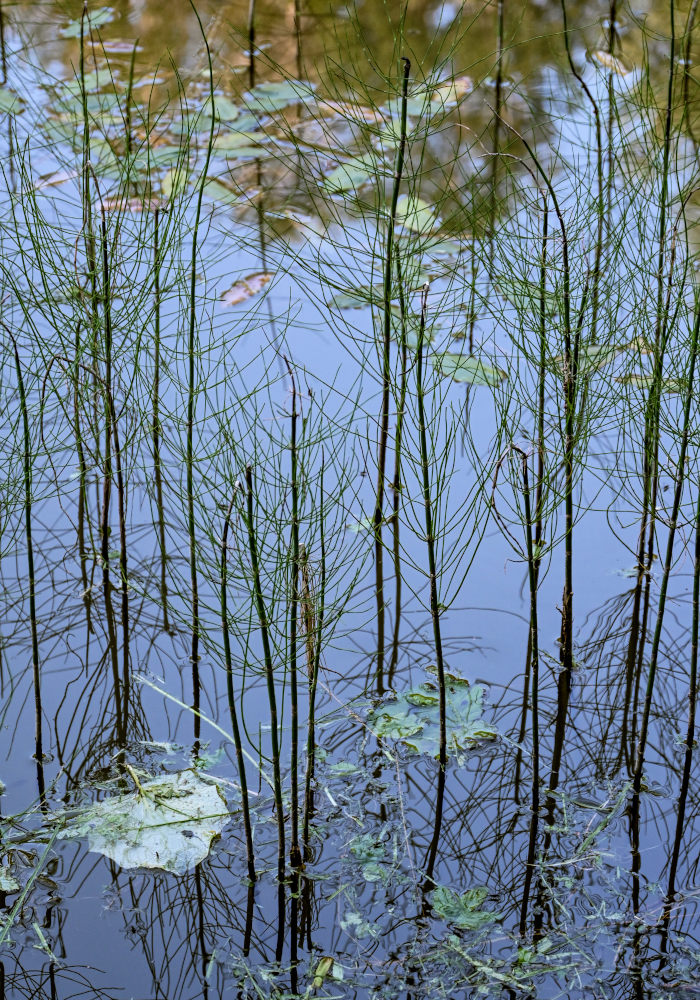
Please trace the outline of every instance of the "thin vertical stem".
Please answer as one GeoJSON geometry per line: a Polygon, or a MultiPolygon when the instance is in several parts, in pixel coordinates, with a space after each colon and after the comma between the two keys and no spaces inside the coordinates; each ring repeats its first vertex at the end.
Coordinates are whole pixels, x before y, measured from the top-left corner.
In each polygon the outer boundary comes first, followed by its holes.
{"type": "Polygon", "coordinates": [[[297,406],[297,392],[294,374],[287,358],[285,360],[292,385],[291,435],[290,445],[291,459],[291,493],[292,507],[290,548],[291,556],[291,572],[289,610],[289,618],[291,722],[291,808],[290,812],[291,828],[290,861],[292,868],[298,869],[302,862],[299,840],[298,754],[299,736],[298,692],[297,685],[298,653],[299,581],[299,485],[298,481],[297,406]]]}
{"type": "Polygon", "coordinates": [[[527,914],[534,869],[539,821],[540,789],[539,760],[539,656],[537,591],[538,587],[538,564],[533,543],[533,521],[531,503],[531,493],[528,474],[528,456],[519,449],[515,448],[521,454],[524,502],[526,523],[526,536],[530,606],[530,666],[532,682],[531,706],[533,755],[532,760],[532,788],[530,828],[523,894],[520,915],[520,935],[525,936],[527,925],[527,914]]]}
{"type": "Polygon", "coordinates": [[[433,832],[426,865],[426,889],[433,888],[433,875],[441,831],[447,759],[446,696],[446,684],[440,622],[440,608],[438,596],[435,544],[436,538],[433,505],[431,493],[423,378],[423,351],[427,311],[428,283],[422,291],[420,327],[416,359],[416,385],[424,515],[429,568],[430,611],[433,629],[439,700],[439,767],[433,832]]]}
{"type": "Polygon", "coordinates": [[[663,942],[665,947],[672,908],[676,890],[676,881],[678,866],[685,827],[685,817],[695,743],[695,735],[698,689],[698,664],[700,605],[700,490],[699,488],[695,516],[695,543],[694,552],[690,672],[688,692],[688,718],[685,743],[684,761],[676,815],[676,825],[670,864],[665,904],[662,920],[663,942]]]}
{"type": "Polygon", "coordinates": [[[407,383],[408,355],[406,328],[406,310],[405,293],[400,255],[396,253],[397,280],[400,306],[401,366],[399,397],[396,412],[396,423],[394,441],[394,471],[392,487],[393,508],[392,513],[393,556],[395,585],[393,642],[388,674],[388,682],[392,687],[398,659],[398,655],[401,619],[402,579],[400,544],[400,516],[402,485],[402,440],[404,415],[406,403],[407,383]]]}
{"type": "Polygon", "coordinates": [[[38,627],[36,603],[36,584],[32,527],[32,465],[31,440],[26,393],[17,343],[11,331],[3,324],[12,342],[23,426],[23,469],[25,537],[27,549],[27,563],[33,683],[35,710],[35,756],[37,767],[37,781],[40,799],[43,806],[45,799],[45,785],[43,767],[43,727],[38,627]]]}
{"type": "Polygon", "coordinates": [[[249,0],[248,16],[247,23],[248,47],[248,85],[251,90],[255,87],[255,55],[256,35],[255,26],[256,0],[249,0]]]}
{"type": "MultiPolygon", "coordinates": [[[[278,841],[278,887],[283,888],[285,866],[285,833],[279,743],[279,735],[274,670],[269,632],[269,623],[262,590],[259,563],[253,500],[254,486],[252,466],[248,465],[245,470],[246,490],[246,521],[253,582],[254,599],[260,628],[270,716],[271,744],[274,793],[278,841]]],[[[284,895],[278,895],[278,928],[284,928],[284,895]]]]}
{"type": "Polygon", "coordinates": [[[103,275],[104,361],[104,413],[105,427],[103,492],[101,518],[101,554],[103,594],[108,635],[109,654],[112,666],[118,739],[121,744],[125,739],[124,719],[126,712],[119,673],[117,641],[112,600],[112,586],[110,576],[110,516],[113,473],[112,456],[113,424],[112,387],[112,335],[111,304],[109,292],[109,266],[105,215],[103,210],[101,224],[101,242],[103,275]]]}
{"type": "Polygon", "coordinates": [[[382,372],[382,399],[379,426],[376,497],[373,524],[375,543],[375,585],[377,620],[377,662],[376,675],[378,692],[382,693],[384,683],[385,607],[382,533],[386,468],[391,382],[390,353],[392,317],[391,303],[392,289],[393,250],[398,200],[403,172],[406,147],[408,85],[411,64],[408,58],[401,57],[404,65],[402,85],[400,139],[396,155],[394,178],[386,241],[383,288],[383,329],[381,362],[382,372]]]}
{"type": "MultiPolygon", "coordinates": [[[[677,473],[658,601],[657,614],[651,649],[642,716],[637,745],[633,776],[632,828],[638,830],[639,809],[646,749],[655,681],[656,677],[668,586],[672,565],[674,544],[685,476],[685,462],[691,426],[691,417],[694,383],[700,331],[700,302],[696,302],[696,313],[691,337],[689,369],[682,424],[681,441],[677,464],[677,473]]],[[[633,901],[636,911],[638,904],[638,878],[641,862],[638,843],[633,843],[633,901]]]]}
{"type": "Polygon", "coordinates": [[[160,416],[161,343],[161,294],[160,279],[161,263],[160,230],[160,207],[156,207],[154,215],[154,370],[152,392],[152,430],[155,490],[156,496],[158,536],[160,551],[160,592],[163,614],[163,630],[168,631],[170,627],[168,615],[167,594],[167,579],[165,527],[163,496],[163,477],[161,445],[162,426],[160,416]]]}
{"type": "MultiPolygon", "coordinates": [[[[130,681],[129,646],[129,620],[126,529],[126,493],[122,465],[122,453],[119,441],[118,422],[112,386],[112,330],[111,307],[111,283],[105,212],[103,207],[101,214],[101,233],[103,280],[103,293],[105,328],[105,387],[109,417],[108,428],[114,440],[114,460],[116,475],[120,547],[119,551],[122,639],[122,710],[123,738],[126,738],[126,720],[128,716],[128,708],[130,681]]],[[[105,558],[104,545],[108,545],[109,529],[103,533],[103,559],[105,558]]],[[[106,557],[108,568],[109,551],[107,547],[106,557]]],[[[108,471],[111,478],[111,464],[108,471]]]]}
{"type": "Polygon", "coordinates": [[[85,606],[88,632],[92,632],[91,611],[92,598],[87,569],[87,551],[85,537],[85,523],[88,512],[87,503],[87,472],[80,414],[80,322],[76,325],[75,340],[75,355],[73,389],[73,423],[76,445],[79,475],[77,523],[78,547],[83,601],[85,606]]]}
{"type": "MultiPolygon", "coordinates": [[[[643,495],[637,557],[637,575],[634,593],[632,625],[627,656],[627,684],[628,692],[635,673],[639,676],[646,637],[646,627],[639,629],[638,621],[643,585],[646,585],[645,614],[648,607],[651,564],[653,559],[658,487],[658,462],[661,383],[668,331],[669,309],[664,300],[664,284],[667,238],[666,229],[669,198],[669,181],[673,112],[673,95],[675,75],[675,12],[673,0],[669,0],[670,24],[670,52],[664,130],[658,238],[656,306],[654,346],[654,366],[652,384],[646,401],[643,467],[643,495]]],[[[672,280],[672,272],[669,276],[669,291],[672,280]]]]}
{"type": "Polygon", "coordinates": [[[320,584],[316,620],[316,634],[314,638],[314,650],[312,670],[309,680],[309,707],[307,737],[307,755],[305,781],[305,805],[303,827],[304,860],[308,862],[311,858],[310,839],[310,826],[314,805],[313,787],[315,760],[315,708],[320,666],[325,609],[326,568],[325,521],[324,483],[324,469],[325,463],[322,458],[320,474],[320,541],[321,553],[320,584]]]}
{"type": "Polygon", "coordinates": [[[210,128],[203,169],[198,191],[193,229],[190,268],[189,312],[187,347],[188,369],[187,389],[186,468],[187,528],[188,532],[191,597],[191,654],[195,751],[199,742],[201,725],[200,714],[200,689],[199,666],[200,621],[195,518],[194,485],[194,424],[196,387],[196,293],[198,241],[204,189],[206,182],[213,144],[215,121],[215,103],[211,51],[195,4],[190,0],[191,7],[197,20],[207,55],[209,80],[210,128]]]}
{"type": "Polygon", "coordinates": [[[235,699],[228,613],[228,568],[227,551],[230,520],[238,486],[236,486],[228,507],[223,527],[220,558],[221,592],[220,596],[221,610],[221,618],[228,702],[241,791],[241,799],[248,871],[250,882],[256,882],[254,850],[250,814],[248,789],[244,755],[235,699]]]}

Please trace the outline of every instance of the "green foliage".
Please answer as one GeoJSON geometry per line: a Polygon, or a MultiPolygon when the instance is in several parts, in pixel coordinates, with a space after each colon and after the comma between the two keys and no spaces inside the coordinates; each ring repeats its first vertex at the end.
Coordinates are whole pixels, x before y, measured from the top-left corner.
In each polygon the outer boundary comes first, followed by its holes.
{"type": "Polygon", "coordinates": [[[488,889],[484,887],[477,887],[470,889],[463,893],[458,893],[446,887],[437,886],[433,892],[431,899],[433,908],[438,916],[447,922],[465,930],[479,930],[502,918],[501,914],[483,909],[483,905],[488,895],[488,889]]]}
{"type": "MultiPolygon", "coordinates": [[[[402,693],[370,712],[367,718],[368,724],[377,737],[399,740],[413,752],[438,756],[440,728],[438,691],[435,683],[429,681],[402,693]]],[[[447,674],[446,701],[447,749],[449,755],[459,759],[467,751],[496,738],[498,734],[496,728],[483,721],[483,688],[455,675],[447,674]]]]}
{"type": "Polygon", "coordinates": [[[447,352],[434,357],[433,362],[436,369],[443,375],[450,378],[455,382],[486,386],[499,386],[507,377],[507,373],[501,369],[489,364],[474,356],[447,352]]]}

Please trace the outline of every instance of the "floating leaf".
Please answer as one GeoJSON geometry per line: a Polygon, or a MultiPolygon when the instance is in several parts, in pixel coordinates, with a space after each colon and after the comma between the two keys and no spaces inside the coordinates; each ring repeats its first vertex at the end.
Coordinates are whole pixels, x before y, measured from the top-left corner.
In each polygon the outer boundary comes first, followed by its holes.
{"type": "Polygon", "coordinates": [[[18,882],[11,873],[9,867],[5,865],[0,865],[0,893],[12,894],[20,891],[20,886],[18,882]]]}
{"type": "Polygon", "coordinates": [[[301,102],[307,98],[312,88],[310,84],[291,80],[285,80],[278,82],[268,81],[260,83],[245,95],[246,106],[251,112],[260,113],[272,113],[283,109],[293,104],[301,102]]]}
{"type": "Polygon", "coordinates": [[[348,524],[348,530],[356,534],[358,534],[364,531],[368,531],[373,530],[373,519],[369,516],[358,521],[348,524]]]}
{"type": "Polygon", "coordinates": [[[340,919],[340,925],[344,932],[356,940],[371,937],[376,939],[382,930],[378,924],[369,922],[362,917],[360,913],[349,909],[340,919]]]}
{"type": "Polygon", "coordinates": [[[324,178],[324,186],[332,193],[342,193],[346,191],[353,190],[360,186],[371,178],[375,169],[373,161],[367,157],[354,157],[336,167],[324,178]]]}
{"type": "MultiPolygon", "coordinates": [[[[643,389],[651,389],[654,383],[654,375],[647,373],[630,373],[619,377],[615,380],[621,383],[643,389]]],[[[686,391],[687,387],[687,383],[685,379],[679,378],[662,378],[660,382],[660,388],[662,392],[675,393],[682,393],[686,391]]]]}
{"type": "Polygon", "coordinates": [[[233,190],[215,178],[207,178],[205,189],[205,193],[213,200],[225,204],[238,205],[241,200],[240,196],[233,190]]]}
{"type": "MultiPolygon", "coordinates": [[[[268,155],[266,150],[262,146],[256,145],[251,145],[247,146],[239,146],[225,151],[226,160],[253,158],[260,158],[268,155]]],[[[220,152],[223,150],[217,150],[220,152]]]]}
{"type": "Polygon", "coordinates": [[[142,48],[133,41],[122,39],[108,39],[102,40],[101,46],[103,51],[110,54],[130,54],[134,52],[141,52],[142,48]]]}
{"type": "MultiPolygon", "coordinates": [[[[440,735],[439,696],[436,683],[426,682],[417,688],[404,692],[370,712],[368,719],[368,724],[376,736],[398,739],[415,752],[438,756],[440,735]]],[[[497,729],[483,721],[483,688],[479,685],[471,685],[468,680],[448,674],[446,678],[446,713],[448,754],[459,754],[497,736],[497,729]]]]}
{"type": "Polygon", "coordinates": [[[161,189],[163,196],[167,199],[175,198],[181,194],[185,189],[187,185],[187,173],[186,169],[179,167],[171,167],[164,175],[161,181],[161,189]]]}
{"type": "Polygon", "coordinates": [[[38,178],[34,185],[34,190],[39,191],[54,186],[60,185],[78,177],[79,173],[77,169],[66,169],[53,172],[53,173],[38,178]]]}
{"type": "Polygon", "coordinates": [[[260,145],[260,141],[265,137],[259,132],[255,132],[232,130],[221,134],[214,140],[213,149],[217,152],[231,152],[235,155],[263,155],[264,151],[260,145]]]}
{"type": "Polygon", "coordinates": [[[384,117],[378,109],[367,108],[357,104],[327,100],[319,100],[317,104],[318,109],[323,113],[336,117],[340,117],[355,122],[363,122],[367,124],[384,124],[384,117]]]}
{"type": "Polygon", "coordinates": [[[376,836],[370,833],[359,835],[351,840],[349,844],[350,851],[356,860],[360,863],[363,877],[368,882],[377,882],[383,880],[387,874],[387,870],[385,862],[386,856],[386,850],[382,843],[378,842],[376,836]]]}
{"type": "Polygon", "coordinates": [[[23,99],[8,87],[0,87],[0,113],[17,113],[23,110],[24,104],[23,99]]]}
{"type": "Polygon", "coordinates": [[[240,112],[239,108],[229,97],[217,95],[215,98],[215,109],[217,117],[222,121],[230,122],[238,118],[240,112]]]}
{"type": "MultiPolygon", "coordinates": [[[[582,344],[579,349],[578,360],[578,368],[580,373],[584,375],[596,372],[613,362],[627,347],[627,345],[582,344]]],[[[554,363],[560,371],[564,372],[566,367],[566,356],[558,355],[553,359],[554,363]]]]}
{"type": "Polygon", "coordinates": [[[623,76],[627,75],[630,71],[619,59],[610,53],[604,50],[596,50],[591,53],[591,57],[599,66],[616,74],[623,76]]]}
{"type": "Polygon", "coordinates": [[[483,887],[476,887],[460,894],[446,887],[437,886],[432,895],[432,907],[436,914],[446,921],[462,929],[471,930],[478,930],[501,918],[501,914],[481,909],[489,891],[483,887]]]}
{"type": "MultiPolygon", "coordinates": [[[[421,118],[425,115],[435,111],[429,104],[427,91],[422,94],[407,98],[406,106],[407,116],[415,118],[421,118]]],[[[399,122],[401,111],[401,104],[398,100],[391,108],[395,116],[395,121],[399,122]]],[[[396,135],[400,142],[400,132],[396,135]]]]}
{"type": "Polygon", "coordinates": [[[136,197],[125,197],[123,193],[112,196],[107,196],[102,199],[101,205],[105,212],[114,212],[121,213],[128,212],[134,214],[151,211],[154,211],[156,207],[162,207],[162,203],[145,198],[136,197]]]}
{"type": "Polygon", "coordinates": [[[436,369],[443,375],[452,378],[455,382],[479,385],[487,385],[496,386],[508,378],[506,372],[471,355],[446,352],[434,357],[433,362],[436,369]]]}
{"type": "Polygon", "coordinates": [[[371,286],[366,285],[339,293],[330,300],[329,305],[338,309],[357,308],[363,308],[376,303],[383,301],[383,286],[379,285],[371,286]]]}
{"type": "Polygon", "coordinates": [[[272,274],[267,272],[258,272],[250,275],[237,281],[225,292],[221,295],[221,301],[224,306],[231,306],[239,304],[248,298],[258,293],[268,284],[272,277],[272,274]]]}
{"type": "Polygon", "coordinates": [[[125,869],[142,867],[166,870],[178,874],[183,874],[207,858],[213,838],[220,834],[230,816],[222,793],[216,781],[192,770],[185,770],[140,783],[137,792],[113,796],[84,809],[59,832],[59,839],[74,839],[87,837],[90,850],[103,854],[125,869]]]}
{"type": "Polygon", "coordinates": [[[326,978],[333,973],[334,961],[333,956],[322,956],[315,969],[312,984],[313,990],[321,989],[326,978]]]}
{"type": "Polygon", "coordinates": [[[423,200],[407,195],[401,195],[397,201],[396,219],[397,223],[412,232],[430,232],[438,222],[433,207],[423,200]]]}
{"type": "Polygon", "coordinates": [[[465,75],[444,82],[438,85],[433,91],[430,99],[435,102],[441,102],[445,104],[455,104],[473,91],[474,85],[472,78],[465,75]]]}
{"type": "MultiPolygon", "coordinates": [[[[526,279],[508,278],[502,277],[497,280],[496,285],[498,292],[513,305],[520,316],[530,312],[539,316],[541,307],[541,290],[538,284],[526,279]]],[[[545,290],[543,296],[545,315],[550,316],[556,315],[558,308],[556,296],[551,291],[545,290]]]]}
{"type": "MultiPolygon", "coordinates": [[[[85,20],[84,30],[87,35],[90,29],[97,29],[111,20],[114,10],[109,6],[89,12],[88,16],[85,20]]],[[[60,30],[60,34],[65,38],[80,38],[81,32],[82,18],[75,18],[69,22],[67,26],[60,30]]]]}

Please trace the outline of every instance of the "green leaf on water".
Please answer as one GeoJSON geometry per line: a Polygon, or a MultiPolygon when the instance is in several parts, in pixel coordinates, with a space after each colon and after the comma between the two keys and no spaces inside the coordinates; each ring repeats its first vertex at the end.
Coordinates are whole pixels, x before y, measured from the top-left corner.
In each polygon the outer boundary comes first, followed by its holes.
{"type": "Polygon", "coordinates": [[[377,882],[383,880],[387,874],[386,863],[386,850],[382,843],[378,842],[375,836],[369,832],[353,838],[348,845],[353,856],[360,863],[363,877],[368,882],[377,882]]]}
{"type": "Polygon", "coordinates": [[[338,293],[330,300],[329,305],[337,309],[358,308],[365,308],[370,305],[382,302],[384,293],[383,286],[379,285],[371,286],[365,285],[338,293]]]}
{"type": "Polygon", "coordinates": [[[24,103],[23,99],[8,87],[0,87],[0,113],[17,113],[22,111],[24,107],[24,103]]]}
{"type": "Polygon", "coordinates": [[[261,82],[245,95],[245,106],[250,112],[269,114],[283,109],[289,106],[303,101],[309,97],[313,85],[292,80],[284,80],[279,82],[269,81],[261,82]]]}
{"type": "Polygon", "coordinates": [[[236,205],[240,204],[241,198],[236,192],[215,178],[207,178],[204,190],[206,195],[214,201],[219,202],[223,204],[236,205]]]}
{"type": "Polygon", "coordinates": [[[215,152],[226,151],[237,151],[243,148],[252,148],[259,147],[259,143],[264,137],[261,132],[257,132],[234,130],[229,130],[223,132],[216,137],[213,144],[213,148],[215,152]]]}
{"type": "Polygon", "coordinates": [[[314,972],[312,983],[312,988],[315,990],[321,989],[327,976],[332,972],[334,964],[334,959],[330,956],[323,956],[319,961],[314,972]]]}
{"type": "Polygon", "coordinates": [[[166,171],[161,181],[161,189],[163,196],[167,199],[176,198],[186,189],[187,185],[188,175],[187,170],[180,166],[175,166],[166,171]]]}
{"type": "Polygon", "coordinates": [[[506,372],[471,355],[446,352],[434,357],[433,363],[438,372],[444,376],[452,378],[455,382],[479,385],[488,385],[495,386],[500,384],[508,378],[506,372]]]}
{"type": "Polygon", "coordinates": [[[239,107],[229,98],[225,96],[216,95],[214,103],[216,116],[222,121],[229,122],[238,118],[240,111],[239,107]]]}
{"type": "Polygon", "coordinates": [[[434,912],[447,922],[466,930],[477,930],[489,925],[501,918],[501,914],[483,910],[482,906],[488,894],[488,890],[483,887],[476,887],[460,894],[446,887],[437,886],[432,895],[432,904],[434,912]]]}
{"type": "Polygon", "coordinates": [[[58,835],[59,839],[79,839],[87,837],[89,850],[103,854],[125,869],[139,868],[160,869],[182,875],[207,857],[213,839],[219,835],[231,816],[218,783],[198,772],[189,769],[139,783],[137,792],[116,795],[82,809],[78,816],[70,818],[58,835]]]}
{"type": "MultiPolygon", "coordinates": [[[[578,360],[578,370],[581,375],[591,374],[600,370],[613,362],[620,353],[625,350],[625,346],[619,346],[596,344],[582,344],[579,349],[578,360]]],[[[553,360],[560,372],[564,373],[566,368],[566,355],[557,355],[553,360]]]]}
{"type": "MultiPolygon", "coordinates": [[[[642,389],[649,390],[654,383],[654,376],[649,373],[629,373],[615,379],[620,383],[642,389]]],[[[684,393],[687,389],[687,383],[685,379],[679,378],[662,378],[660,382],[660,388],[662,392],[675,393],[679,394],[684,393]]]]}
{"type": "MultiPolygon", "coordinates": [[[[438,756],[440,735],[439,696],[437,685],[431,680],[415,688],[402,693],[371,711],[366,722],[377,737],[398,739],[414,752],[438,756]]],[[[497,736],[497,729],[483,721],[483,688],[479,685],[471,685],[467,679],[448,674],[446,678],[447,755],[455,756],[497,736]]]]}
{"type": "Polygon", "coordinates": [[[402,194],[397,200],[396,219],[397,223],[406,229],[416,233],[429,232],[435,227],[438,221],[433,207],[422,199],[402,194]]]}
{"type": "Polygon", "coordinates": [[[329,173],[323,180],[324,186],[332,193],[341,193],[354,190],[372,178],[375,169],[372,159],[368,157],[353,157],[344,163],[340,164],[329,173]]]}
{"type": "MultiPolygon", "coordinates": [[[[541,306],[541,290],[538,284],[526,279],[508,278],[502,277],[497,280],[496,285],[498,291],[516,310],[520,317],[528,313],[539,315],[541,306]]],[[[556,296],[551,291],[545,290],[543,295],[545,315],[550,316],[556,315],[558,308],[556,296]]]]}
{"type": "MultiPolygon", "coordinates": [[[[91,30],[97,29],[111,20],[114,13],[113,8],[105,7],[100,9],[89,12],[89,15],[85,22],[84,30],[86,34],[91,30]]],[[[60,32],[61,36],[65,38],[79,38],[81,33],[81,26],[82,18],[75,18],[68,23],[60,32]]]]}

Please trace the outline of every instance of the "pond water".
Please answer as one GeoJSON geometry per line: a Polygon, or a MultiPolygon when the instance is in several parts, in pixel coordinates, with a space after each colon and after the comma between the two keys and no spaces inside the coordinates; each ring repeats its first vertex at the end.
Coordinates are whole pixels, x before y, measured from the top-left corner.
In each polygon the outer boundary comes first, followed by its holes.
{"type": "Polygon", "coordinates": [[[695,741],[700,577],[700,298],[697,286],[697,4],[467,2],[206,2],[22,3],[0,3],[1,312],[0,615],[0,998],[473,998],[666,998],[700,996],[700,801],[695,741]]]}

